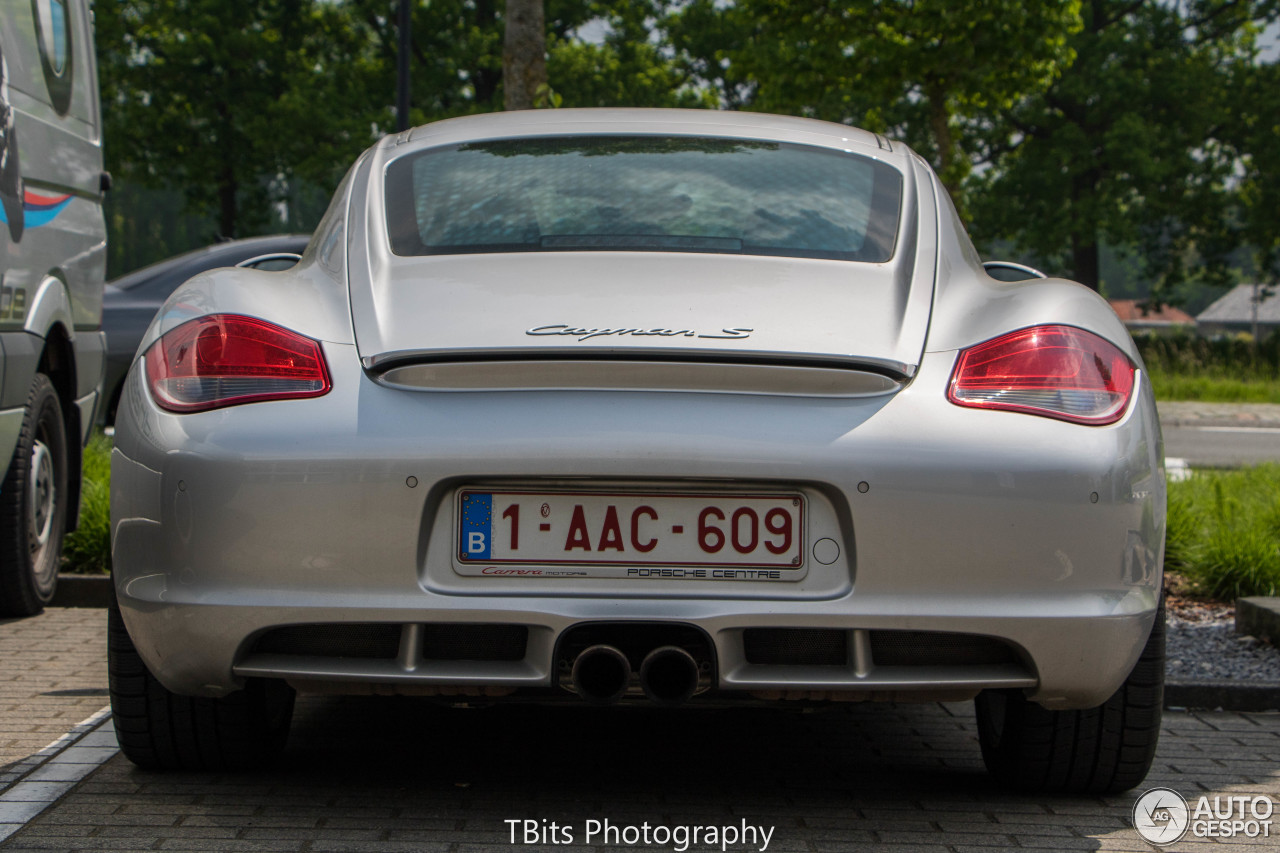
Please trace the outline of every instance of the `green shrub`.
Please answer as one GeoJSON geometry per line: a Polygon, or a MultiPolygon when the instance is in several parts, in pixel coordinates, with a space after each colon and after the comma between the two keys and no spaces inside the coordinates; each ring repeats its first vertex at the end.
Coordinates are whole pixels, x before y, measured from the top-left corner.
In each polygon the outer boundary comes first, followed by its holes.
{"type": "Polygon", "coordinates": [[[1256,342],[1246,335],[1206,338],[1186,331],[1172,335],[1137,335],[1135,341],[1148,369],[1171,374],[1228,378],[1257,381],[1271,381],[1280,379],[1280,331],[1256,342]]]}
{"type": "Polygon", "coordinates": [[[1164,565],[1167,571],[1186,572],[1195,558],[1195,550],[1201,536],[1200,532],[1203,526],[1203,520],[1199,508],[1188,489],[1177,487],[1182,484],[1170,484],[1168,496],[1168,507],[1164,565]]]}
{"type": "Polygon", "coordinates": [[[1185,332],[1169,336],[1139,335],[1134,338],[1144,361],[1158,400],[1190,400],[1220,402],[1280,403],[1280,331],[1256,343],[1247,335],[1209,339],[1185,332]]]}
{"type": "Polygon", "coordinates": [[[111,440],[96,431],[85,450],[84,460],[81,511],[78,529],[64,537],[62,570],[79,573],[105,573],[110,571],[110,524],[109,495],[111,440]]]}
{"type": "Polygon", "coordinates": [[[1239,597],[1259,595],[1275,595],[1280,588],[1280,547],[1274,534],[1255,528],[1236,530],[1219,528],[1209,536],[1193,575],[1193,584],[1210,597],[1230,602],[1239,597]]]}
{"type": "Polygon", "coordinates": [[[1280,465],[1270,464],[1229,471],[1199,471],[1186,481],[1169,484],[1165,569],[1180,572],[1199,593],[1228,602],[1242,596],[1280,594],[1280,465]]]}

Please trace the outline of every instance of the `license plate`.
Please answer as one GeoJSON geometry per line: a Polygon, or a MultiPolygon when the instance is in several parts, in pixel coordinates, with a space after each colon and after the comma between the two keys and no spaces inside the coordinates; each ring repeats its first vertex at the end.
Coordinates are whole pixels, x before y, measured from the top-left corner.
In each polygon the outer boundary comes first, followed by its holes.
{"type": "Polygon", "coordinates": [[[586,491],[556,492],[463,490],[458,494],[457,563],[463,574],[508,577],[614,577],[728,580],[793,580],[803,566],[806,503],[800,494],[675,493],[586,491]]]}

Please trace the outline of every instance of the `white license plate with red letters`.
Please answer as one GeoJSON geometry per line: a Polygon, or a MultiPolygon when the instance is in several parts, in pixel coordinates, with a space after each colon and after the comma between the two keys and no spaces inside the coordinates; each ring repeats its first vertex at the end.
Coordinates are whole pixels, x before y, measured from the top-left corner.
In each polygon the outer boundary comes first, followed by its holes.
{"type": "Polygon", "coordinates": [[[457,492],[457,532],[455,565],[461,574],[503,577],[594,577],[726,580],[798,580],[805,561],[805,498],[799,493],[703,493],[576,491],[554,492],[464,489],[457,492]]]}

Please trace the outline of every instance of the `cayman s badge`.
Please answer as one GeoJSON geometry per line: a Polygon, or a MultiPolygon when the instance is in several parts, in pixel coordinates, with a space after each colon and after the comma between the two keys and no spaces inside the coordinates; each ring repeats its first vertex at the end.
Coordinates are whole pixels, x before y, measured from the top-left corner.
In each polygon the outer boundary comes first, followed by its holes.
{"type": "Polygon", "coordinates": [[[579,341],[605,336],[625,336],[692,337],[704,339],[725,339],[732,340],[748,338],[753,329],[749,328],[722,328],[719,333],[699,333],[695,330],[660,328],[645,329],[634,327],[596,328],[583,328],[560,324],[535,327],[525,331],[528,336],[563,336],[572,337],[579,341]]]}

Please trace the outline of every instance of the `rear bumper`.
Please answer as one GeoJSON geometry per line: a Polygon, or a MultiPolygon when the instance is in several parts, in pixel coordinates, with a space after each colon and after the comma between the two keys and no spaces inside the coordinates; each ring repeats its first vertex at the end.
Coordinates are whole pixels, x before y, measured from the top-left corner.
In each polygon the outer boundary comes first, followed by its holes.
{"type": "Polygon", "coordinates": [[[969,693],[985,687],[1020,687],[1048,707],[1092,707],[1106,700],[1132,668],[1153,622],[1163,559],[1164,487],[1159,432],[1148,388],[1118,425],[1091,429],[1024,415],[959,409],[941,395],[955,354],[929,354],[912,383],[895,396],[855,400],[638,392],[413,393],[380,387],[361,373],[351,348],[326,344],[335,391],[317,400],[259,404],[179,418],[156,410],[133,373],[123,394],[113,467],[113,560],[125,624],[149,667],[174,692],[218,696],[254,675],[313,681],[431,687],[555,687],[557,637],[582,622],[694,625],[708,636],[716,658],[714,688],[730,695],[969,693]],[[516,483],[798,489],[810,500],[809,543],[826,537],[840,543],[840,557],[829,565],[810,559],[799,582],[554,579],[465,577],[454,570],[454,494],[461,486],[516,483]],[[885,666],[859,652],[872,631],[956,632],[998,638],[1015,652],[1002,664],[885,666]],[[400,646],[379,659],[267,654],[254,650],[259,635],[280,625],[384,622],[400,632],[400,646]],[[426,623],[508,624],[528,627],[528,644],[520,661],[422,661],[413,651],[416,626],[426,623]],[[851,654],[841,667],[748,663],[743,630],[772,627],[845,631],[851,654]]]}
{"type": "Polygon", "coordinates": [[[1020,616],[995,597],[962,602],[969,615],[955,616],[958,601],[921,598],[911,612],[892,612],[859,605],[854,596],[812,606],[781,607],[765,602],[755,603],[497,599],[478,602],[440,600],[429,605],[352,608],[339,602],[302,608],[293,605],[173,604],[151,600],[143,583],[126,587],[121,601],[134,642],[165,685],[180,693],[217,695],[236,688],[244,676],[277,677],[305,683],[379,684],[388,689],[467,687],[542,688],[557,684],[556,640],[570,628],[588,623],[693,625],[710,635],[716,661],[715,687],[724,693],[769,698],[911,698],[963,697],[988,687],[1023,687],[1047,707],[1091,707],[1105,701],[1127,673],[1150,630],[1153,617],[1141,595],[1128,602],[1104,602],[1088,598],[1025,602],[1020,616]],[[749,664],[743,642],[745,629],[770,627],[842,629],[852,644],[866,642],[873,631],[899,631],[909,624],[913,630],[999,637],[1018,651],[1015,661],[983,664],[884,665],[851,654],[846,666],[749,664]],[[293,624],[395,624],[402,640],[394,656],[374,658],[280,654],[254,651],[254,640],[268,628],[293,624]],[[425,623],[495,624],[527,626],[528,640],[522,660],[424,661],[411,654],[408,628],[425,623]],[[1137,612],[1114,615],[1127,606],[1137,612]]]}

